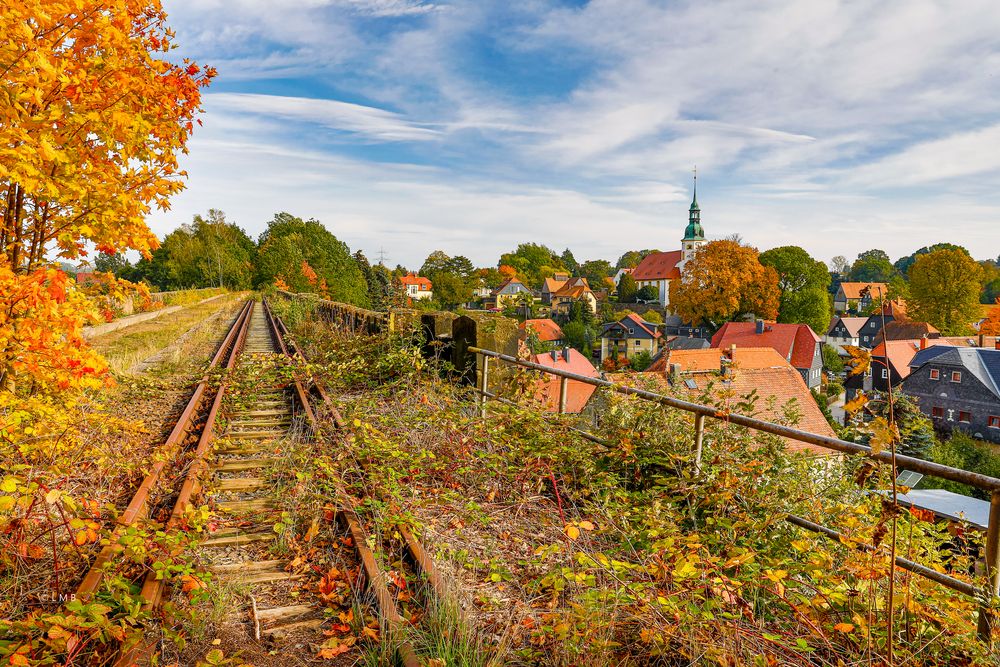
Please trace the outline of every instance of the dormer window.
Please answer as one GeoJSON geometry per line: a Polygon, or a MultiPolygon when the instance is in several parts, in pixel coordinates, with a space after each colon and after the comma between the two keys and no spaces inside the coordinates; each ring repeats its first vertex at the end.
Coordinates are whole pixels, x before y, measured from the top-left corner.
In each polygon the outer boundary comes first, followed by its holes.
{"type": "Polygon", "coordinates": [[[940,378],[940,370],[938,369],[931,369],[929,373],[929,378],[932,380],[939,380],[940,378]]]}
{"type": "Polygon", "coordinates": [[[951,374],[951,382],[956,383],[960,383],[962,379],[962,373],[959,371],[953,371],[951,374]]]}

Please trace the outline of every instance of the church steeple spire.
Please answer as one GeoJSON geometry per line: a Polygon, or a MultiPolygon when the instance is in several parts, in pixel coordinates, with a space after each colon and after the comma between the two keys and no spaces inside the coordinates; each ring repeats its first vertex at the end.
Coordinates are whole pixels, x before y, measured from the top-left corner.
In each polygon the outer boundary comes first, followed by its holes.
{"type": "Polygon", "coordinates": [[[699,208],[697,201],[697,168],[695,164],[693,171],[693,198],[690,210],[698,210],[699,208]]]}
{"type": "Polygon", "coordinates": [[[689,222],[686,228],[683,241],[704,241],[704,232],[700,220],[700,208],[697,201],[697,169],[695,166],[694,174],[693,199],[689,211],[689,222]]]}

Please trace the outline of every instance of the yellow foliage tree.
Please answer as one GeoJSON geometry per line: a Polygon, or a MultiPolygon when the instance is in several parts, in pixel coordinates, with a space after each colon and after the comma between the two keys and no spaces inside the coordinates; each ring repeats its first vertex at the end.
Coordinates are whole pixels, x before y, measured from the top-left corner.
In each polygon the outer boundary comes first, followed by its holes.
{"type": "Polygon", "coordinates": [[[774,268],[762,266],[757,250],[732,240],[712,241],[700,248],[686,266],[682,279],[670,282],[670,304],[674,311],[686,321],[696,324],[704,322],[719,324],[750,313],[765,319],[776,319],[780,301],[779,277],[774,268]]]}
{"type": "Polygon", "coordinates": [[[56,0],[11,0],[0,14],[0,78],[0,212],[3,216],[0,244],[11,269],[26,272],[43,263],[49,250],[69,260],[82,254],[88,240],[109,254],[130,247],[147,255],[158,243],[143,220],[154,205],[165,210],[168,198],[183,187],[176,154],[183,150],[200,106],[200,90],[215,74],[192,63],[174,64],[160,56],[171,48],[171,35],[159,0],[108,0],[99,3],[56,0]]]}
{"type": "MultiPolygon", "coordinates": [[[[158,244],[144,219],[153,206],[166,209],[168,198],[183,187],[176,154],[183,151],[200,107],[200,90],[215,74],[189,62],[174,65],[162,56],[171,49],[171,35],[159,0],[109,0],[99,3],[52,0],[12,0],[0,14],[0,167],[0,302],[9,306],[0,322],[0,387],[13,392],[13,376],[25,370],[37,381],[35,369],[65,369],[61,366],[22,364],[24,352],[48,345],[53,353],[66,341],[76,341],[89,312],[84,308],[63,308],[76,300],[74,287],[58,272],[44,267],[50,256],[73,259],[85,253],[87,242],[108,254],[131,248],[148,255],[158,244]]],[[[61,387],[65,378],[45,377],[61,387]]]]}

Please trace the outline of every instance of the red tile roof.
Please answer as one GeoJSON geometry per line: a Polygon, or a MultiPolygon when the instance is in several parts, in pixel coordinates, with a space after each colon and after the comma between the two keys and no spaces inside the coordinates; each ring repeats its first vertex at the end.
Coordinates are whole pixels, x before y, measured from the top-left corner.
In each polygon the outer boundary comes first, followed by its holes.
{"type": "MultiPolygon", "coordinates": [[[[648,373],[624,373],[608,375],[608,379],[616,383],[632,385],[644,378],[651,378],[661,392],[676,395],[680,393],[682,398],[695,401],[712,381],[712,390],[723,403],[739,399],[755,390],[759,398],[756,403],[756,413],[749,416],[773,422],[783,422],[785,414],[784,408],[793,399],[801,417],[793,427],[808,432],[830,437],[837,437],[816,403],[799,372],[785,362],[780,366],[738,369],[727,382],[720,375],[712,378],[694,378],[698,385],[697,389],[688,389],[682,384],[678,387],[672,387],[664,375],[648,373]]],[[[786,450],[796,452],[804,452],[817,455],[835,455],[835,451],[785,438],[786,450]]]]}
{"type": "MultiPolygon", "coordinates": [[[[580,351],[570,348],[567,351],[569,359],[564,358],[564,351],[532,355],[531,360],[535,363],[560,370],[587,376],[598,378],[599,373],[587,358],[580,351]]],[[[595,391],[595,386],[570,379],[567,383],[567,397],[566,412],[571,413],[578,413],[582,411],[595,391]]],[[[561,380],[558,376],[546,375],[544,379],[539,380],[535,395],[538,400],[542,401],[547,411],[558,412],[561,380]]]]}
{"type": "Polygon", "coordinates": [[[527,327],[531,327],[541,341],[546,342],[550,342],[564,339],[563,332],[556,322],[547,318],[541,318],[539,319],[529,319],[519,325],[520,331],[526,333],[527,327]]]}
{"type": "Polygon", "coordinates": [[[432,284],[429,279],[418,275],[415,273],[411,272],[406,275],[399,278],[399,280],[402,284],[407,286],[412,285],[417,285],[419,290],[424,291],[430,291],[432,288],[432,284]]]}
{"type": "Polygon", "coordinates": [[[638,281],[644,281],[670,279],[677,279],[681,277],[677,264],[682,260],[682,252],[679,250],[666,252],[655,252],[648,255],[632,270],[632,277],[638,281]]]}
{"type": "Polygon", "coordinates": [[[879,297],[879,287],[883,295],[887,294],[889,286],[885,283],[853,282],[842,282],[840,287],[844,294],[845,298],[853,300],[861,298],[861,292],[865,289],[869,287],[870,297],[874,299],[879,297]]]}
{"type": "MultiPolygon", "coordinates": [[[[921,348],[921,339],[912,340],[891,340],[879,343],[870,353],[872,357],[888,358],[889,363],[894,367],[900,379],[906,378],[910,373],[910,363],[921,348]]],[[[940,345],[949,345],[945,339],[925,339],[925,347],[940,345]]]]}
{"type": "MultiPolygon", "coordinates": [[[[645,372],[669,372],[670,365],[679,364],[681,372],[719,372],[723,356],[729,357],[729,350],[716,348],[669,350],[667,354],[659,355],[653,364],[645,372]]],[[[756,369],[788,366],[788,362],[771,347],[754,348],[738,347],[735,351],[735,368],[740,369],[756,369]]]]}
{"type": "Polygon", "coordinates": [[[804,324],[793,324],[765,323],[764,333],[756,334],[756,322],[728,322],[712,337],[711,348],[729,349],[733,345],[740,347],[771,347],[798,369],[809,369],[812,365],[817,346],[821,340],[809,326],[804,324]]]}

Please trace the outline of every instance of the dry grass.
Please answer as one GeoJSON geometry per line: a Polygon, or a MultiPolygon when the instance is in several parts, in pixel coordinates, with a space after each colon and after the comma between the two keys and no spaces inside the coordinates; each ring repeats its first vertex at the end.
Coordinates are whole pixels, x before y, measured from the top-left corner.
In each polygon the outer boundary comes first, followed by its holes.
{"type": "Polygon", "coordinates": [[[144,361],[174,344],[187,332],[216,313],[222,312],[223,320],[228,311],[233,310],[246,295],[236,292],[210,302],[189,307],[162,317],[133,325],[92,339],[90,344],[105,357],[114,373],[119,374],[126,373],[144,361]]]}

